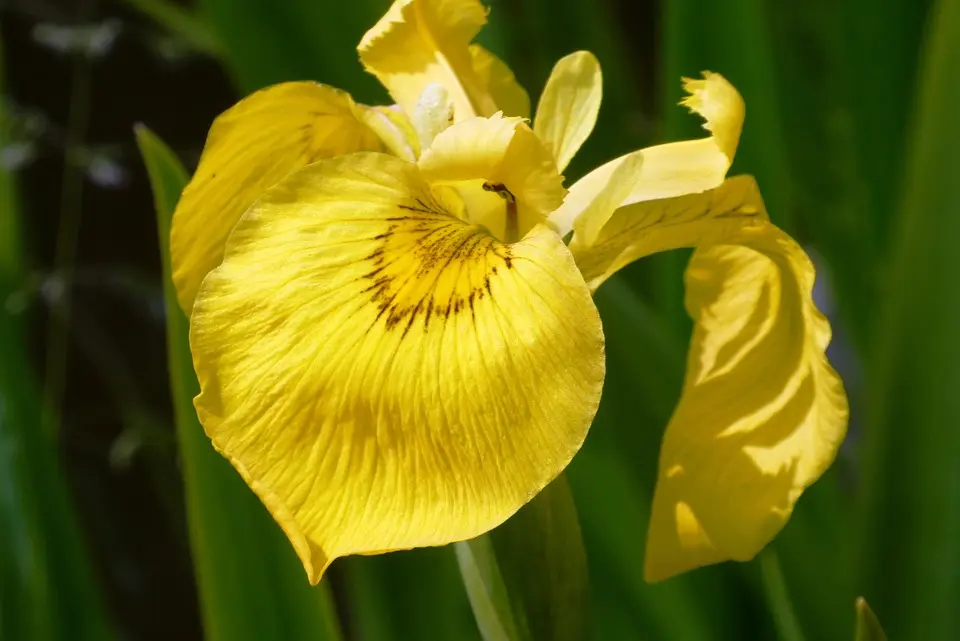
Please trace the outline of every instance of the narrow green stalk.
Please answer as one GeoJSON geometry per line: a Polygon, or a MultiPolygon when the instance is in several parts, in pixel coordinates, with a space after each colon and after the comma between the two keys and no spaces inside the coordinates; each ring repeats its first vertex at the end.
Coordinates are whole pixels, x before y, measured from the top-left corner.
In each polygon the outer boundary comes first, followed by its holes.
{"type": "MultiPolygon", "coordinates": [[[[68,119],[64,144],[64,165],[61,183],[60,216],[55,251],[54,263],[49,281],[55,289],[48,298],[50,314],[46,345],[46,381],[44,394],[45,428],[51,435],[56,435],[60,429],[68,360],[73,276],[76,260],[79,233],[81,224],[84,174],[73,156],[84,142],[89,123],[92,98],[92,61],[84,51],[75,51],[73,63],[68,119]]],[[[86,1],[79,12],[81,19],[91,14],[91,1],[86,1]]]]}
{"type": "Polygon", "coordinates": [[[777,553],[773,545],[769,545],[760,555],[759,562],[764,589],[771,612],[781,641],[804,641],[804,636],[798,619],[792,603],[777,553]]]}

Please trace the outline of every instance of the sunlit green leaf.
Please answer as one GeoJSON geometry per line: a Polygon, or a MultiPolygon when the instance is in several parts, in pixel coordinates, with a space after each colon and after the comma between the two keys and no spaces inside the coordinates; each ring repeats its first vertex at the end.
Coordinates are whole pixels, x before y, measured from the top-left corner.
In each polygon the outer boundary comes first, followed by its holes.
{"type": "Polygon", "coordinates": [[[168,241],[171,215],[188,175],[171,151],[154,135],[142,126],[137,128],[137,139],[154,192],[163,265],[171,384],[183,471],[192,552],[199,587],[206,638],[212,641],[231,641],[275,639],[312,641],[337,640],[341,637],[327,582],[312,588],[288,541],[264,508],[225,459],[217,454],[198,421],[191,402],[198,389],[188,345],[188,322],[177,304],[170,276],[168,241]]]}

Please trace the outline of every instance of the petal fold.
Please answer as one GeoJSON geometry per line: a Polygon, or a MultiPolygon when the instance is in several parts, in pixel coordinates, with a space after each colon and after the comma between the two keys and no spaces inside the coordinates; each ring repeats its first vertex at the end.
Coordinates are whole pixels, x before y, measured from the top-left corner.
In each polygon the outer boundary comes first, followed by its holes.
{"type": "Polygon", "coordinates": [[[218,450],[231,461],[287,533],[314,584],[334,557],[444,544],[477,536],[501,523],[558,475],[581,445],[598,406],[604,373],[603,331],[589,291],[562,241],[546,227],[535,227],[518,243],[505,244],[448,213],[416,165],[384,154],[366,153],[323,160],[293,174],[268,192],[245,214],[232,233],[223,262],[206,277],[191,318],[191,346],[202,391],[195,401],[202,424],[218,450]]]}
{"type": "Polygon", "coordinates": [[[612,177],[631,156],[642,155],[643,159],[639,172],[632,176],[630,188],[620,206],[651,200],[669,198],[706,191],[721,185],[733,161],[743,124],[745,109],[743,99],[733,86],[718,73],[705,72],[702,80],[684,80],[684,88],[690,93],[681,103],[705,119],[704,128],[713,134],[708,138],[664,144],[643,149],[610,161],[585,176],[572,186],[562,211],[550,219],[563,235],[575,226],[575,222],[588,208],[590,216],[598,218],[589,225],[600,228],[613,213],[614,209],[599,210],[590,206],[609,183],[612,177]]]}
{"type": "Polygon", "coordinates": [[[534,122],[534,131],[553,153],[556,159],[558,170],[562,172],[593,130],[599,112],[602,96],[602,76],[599,62],[591,52],[579,51],[564,57],[555,65],[541,95],[534,122]]]}
{"type": "Polygon", "coordinates": [[[332,87],[309,82],[293,82],[273,86],[252,94],[219,116],[212,125],[197,170],[181,196],[172,220],[170,247],[174,281],[181,306],[189,313],[199,286],[206,274],[220,262],[228,235],[245,210],[267,189],[295,170],[318,159],[356,151],[381,149],[383,144],[378,136],[365,122],[367,109],[354,103],[349,95],[332,87]]]}
{"type": "Polygon", "coordinates": [[[647,545],[645,575],[648,581],[657,581],[694,568],[730,559],[744,561],[753,558],[784,526],[803,490],[819,478],[834,459],[847,429],[848,407],[841,381],[829,364],[824,353],[830,338],[830,325],[813,304],[814,267],[808,257],[790,237],[770,223],[746,228],[720,243],[697,248],[686,273],[686,307],[695,323],[682,396],[664,436],[647,545]]]}
{"type": "MultiPolygon", "coordinates": [[[[765,224],[768,216],[755,180],[752,176],[743,175],[728,179],[720,187],[703,192],[672,198],[640,202],[617,209],[599,231],[589,229],[575,233],[569,246],[585,279],[594,291],[611,275],[631,262],[651,254],[674,249],[712,244],[723,241],[743,229],[765,224]]],[[[577,220],[579,226],[597,222],[595,218],[577,220]]]]}
{"type": "Polygon", "coordinates": [[[412,114],[423,90],[431,83],[439,83],[446,88],[454,104],[454,117],[457,122],[476,116],[491,116],[499,110],[513,116],[528,117],[530,101],[505,64],[485,50],[470,44],[487,20],[487,11],[478,0],[396,0],[381,20],[365,34],[358,47],[361,60],[367,70],[376,76],[408,114],[412,114]]]}

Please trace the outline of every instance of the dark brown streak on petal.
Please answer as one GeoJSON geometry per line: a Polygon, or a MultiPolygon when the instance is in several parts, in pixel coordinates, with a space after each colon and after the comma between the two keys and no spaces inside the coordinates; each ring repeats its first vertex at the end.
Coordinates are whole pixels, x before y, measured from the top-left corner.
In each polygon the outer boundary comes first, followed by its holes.
{"type": "Polygon", "coordinates": [[[386,229],[370,238],[377,243],[366,259],[370,262],[370,270],[360,277],[370,283],[362,290],[379,309],[369,329],[381,322],[386,330],[401,328],[401,338],[405,338],[420,318],[424,330],[428,329],[435,317],[444,320],[468,310],[475,323],[477,302],[493,294],[492,281],[496,279],[499,267],[512,268],[511,248],[498,242],[480,227],[466,224],[441,210],[437,211],[418,197],[416,207],[405,205],[400,207],[427,215],[388,217],[386,229]],[[487,265],[487,272],[479,286],[466,281],[472,271],[461,269],[466,263],[487,265]],[[452,274],[455,282],[448,281],[439,301],[437,285],[442,279],[450,279],[452,274]]]}

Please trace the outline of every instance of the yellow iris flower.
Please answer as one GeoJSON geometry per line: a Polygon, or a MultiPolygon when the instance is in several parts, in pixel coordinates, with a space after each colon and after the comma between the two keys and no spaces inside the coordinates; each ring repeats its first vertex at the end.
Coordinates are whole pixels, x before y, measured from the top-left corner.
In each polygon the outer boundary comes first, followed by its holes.
{"type": "Polygon", "coordinates": [[[647,544],[646,577],[653,581],[723,559],[749,560],[781,530],[801,492],[831,464],[846,430],[847,406],[841,383],[824,356],[831,328],[812,303],[813,266],[798,244],[770,222],[752,177],[726,178],[740,135],[745,106],[736,90],[717,73],[687,82],[684,104],[704,118],[710,137],[640,150],[598,168],[565,191],[561,174],[596,122],[601,96],[600,66],[590,53],[576,52],[557,63],[529,127],[529,99],[505,64],[472,41],[487,17],[478,0],[398,0],[359,44],[360,60],[389,90],[397,105],[368,108],[333,87],[303,82],[286,83],[254,93],[220,116],[212,126],[199,167],[175,211],[171,243],[174,277],[182,306],[190,315],[192,352],[202,391],[194,403],[208,435],[266,505],[291,540],[313,583],[336,557],[442,544],[478,536],[503,522],[561,472],[581,446],[596,412],[605,375],[604,336],[591,293],[610,275],[636,258],[679,247],[696,247],[688,270],[686,307],[695,322],[683,395],[666,431],[647,544]]]}

